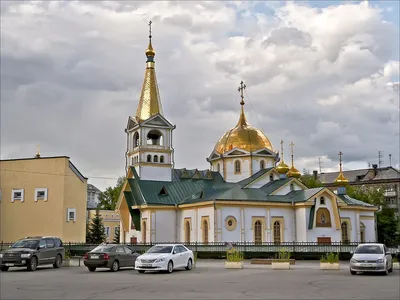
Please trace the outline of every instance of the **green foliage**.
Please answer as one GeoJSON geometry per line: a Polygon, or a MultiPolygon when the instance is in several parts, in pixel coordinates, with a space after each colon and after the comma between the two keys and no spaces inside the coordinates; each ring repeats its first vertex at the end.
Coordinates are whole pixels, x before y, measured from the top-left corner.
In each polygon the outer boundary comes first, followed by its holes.
{"type": "Polygon", "coordinates": [[[243,261],[244,257],[242,252],[237,251],[237,250],[233,248],[229,250],[227,250],[227,255],[226,257],[228,262],[239,262],[243,261]]]}
{"type": "Polygon", "coordinates": [[[98,209],[105,210],[115,210],[116,205],[124,183],[125,179],[125,177],[119,177],[117,181],[117,183],[115,187],[108,187],[105,191],[100,193],[99,198],[99,202],[98,209]]]}
{"type": "Polygon", "coordinates": [[[117,230],[113,240],[113,243],[118,244],[120,243],[120,230],[117,230]]]}
{"type": "Polygon", "coordinates": [[[322,183],[312,175],[309,175],[305,174],[307,175],[303,175],[300,177],[300,181],[308,188],[312,188],[323,187],[322,183]]]}
{"type": "Polygon", "coordinates": [[[339,261],[339,254],[331,253],[327,253],[327,254],[321,257],[320,262],[333,264],[334,263],[338,263],[339,261]]]}
{"type": "Polygon", "coordinates": [[[273,261],[285,262],[289,262],[290,260],[290,256],[291,256],[290,252],[286,251],[285,249],[281,249],[275,256],[275,260],[274,258],[273,261]]]}
{"type": "Polygon", "coordinates": [[[392,260],[394,264],[395,263],[399,262],[397,258],[395,256],[392,260]]]}
{"type": "Polygon", "coordinates": [[[64,259],[68,260],[69,259],[71,258],[71,254],[69,250],[67,250],[65,251],[65,255],[64,259]]]}
{"type": "Polygon", "coordinates": [[[194,261],[196,262],[198,258],[198,254],[195,250],[193,253],[194,257],[194,261]]]}
{"type": "Polygon", "coordinates": [[[89,226],[87,236],[88,240],[87,242],[91,244],[99,244],[106,241],[105,226],[104,228],[103,220],[98,209],[96,211],[95,215],[91,223],[89,226]]]}

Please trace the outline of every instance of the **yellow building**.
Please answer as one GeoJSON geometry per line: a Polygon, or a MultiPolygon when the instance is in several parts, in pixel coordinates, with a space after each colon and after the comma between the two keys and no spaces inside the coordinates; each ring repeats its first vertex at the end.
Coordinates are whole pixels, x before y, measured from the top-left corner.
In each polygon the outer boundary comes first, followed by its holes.
{"type": "MultiPolygon", "coordinates": [[[[103,224],[105,228],[105,232],[107,237],[107,242],[113,242],[115,237],[118,233],[120,228],[120,216],[118,212],[111,210],[99,210],[100,215],[103,220],[103,224]]],[[[95,209],[91,209],[89,210],[88,211],[88,218],[89,224],[91,224],[91,220],[95,217],[96,211],[95,209]]]]}
{"type": "Polygon", "coordinates": [[[41,157],[38,153],[35,158],[28,158],[0,160],[0,241],[7,242],[13,242],[23,237],[35,235],[52,235],[60,237],[65,242],[84,242],[86,233],[86,216],[87,178],[83,176],[66,156],[50,157],[41,157]]]}

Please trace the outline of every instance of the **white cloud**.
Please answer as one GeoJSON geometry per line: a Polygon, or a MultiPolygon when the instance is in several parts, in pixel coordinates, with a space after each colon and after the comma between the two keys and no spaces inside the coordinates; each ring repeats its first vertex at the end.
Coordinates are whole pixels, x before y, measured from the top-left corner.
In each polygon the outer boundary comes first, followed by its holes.
{"type": "MultiPolygon", "coordinates": [[[[2,2],[1,99],[1,157],[34,156],[36,143],[40,143],[43,155],[68,154],[85,176],[118,177],[124,173],[125,125],[128,116],[135,113],[143,78],[149,19],[153,20],[153,42],[156,52],[156,67],[165,116],[177,126],[174,137],[177,167],[207,168],[206,158],[221,135],[236,124],[239,112],[239,95],[236,89],[241,79],[247,84],[245,109],[250,123],[264,130],[277,149],[281,139],[295,142],[297,168],[318,169],[318,157],[324,157],[326,169],[336,168],[338,151],[343,150],[345,162],[376,162],[378,149],[392,154],[393,166],[399,162],[399,104],[398,89],[399,63],[397,55],[399,49],[398,30],[393,24],[382,19],[381,11],[365,3],[336,5],[321,9],[295,3],[265,4],[267,10],[274,9],[275,15],[260,13],[260,2],[150,2],[146,1],[68,2],[2,2]]],[[[93,181],[102,188],[113,180],[93,181]]]]}

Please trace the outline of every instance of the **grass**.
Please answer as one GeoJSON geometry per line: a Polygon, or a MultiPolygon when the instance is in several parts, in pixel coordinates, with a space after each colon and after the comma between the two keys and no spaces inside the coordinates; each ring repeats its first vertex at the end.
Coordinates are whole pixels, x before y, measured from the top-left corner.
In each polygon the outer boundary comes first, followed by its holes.
{"type": "Polygon", "coordinates": [[[290,262],[290,256],[291,256],[290,252],[286,251],[283,249],[278,252],[280,253],[277,253],[274,259],[271,260],[274,262],[290,262]]]}
{"type": "Polygon", "coordinates": [[[332,264],[335,263],[339,263],[339,254],[331,253],[327,253],[327,254],[322,256],[320,260],[320,262],[324,263],[328,263],[332,264]]]}
{"type": "Polygon", "coordinates": [[[233,247],[231,250],[227,250],[227,253],[226,258],[228,262],[242,262],[244,258],[243,255],[243,253],[235,250],[233,247]]]}

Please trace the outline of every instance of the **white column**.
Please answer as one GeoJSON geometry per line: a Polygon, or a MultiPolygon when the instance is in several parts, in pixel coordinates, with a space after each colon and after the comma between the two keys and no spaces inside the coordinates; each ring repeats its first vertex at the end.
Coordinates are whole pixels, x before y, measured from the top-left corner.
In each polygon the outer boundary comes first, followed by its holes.
{"type": "Polygon", "coordinates": [[[271,242],[271,226],[270,228],[271,221],[270,210],[268,207],[266,210],[266,217],[267,215],[266,220],[267,233],[267,237],[266,241],[268,242],[271,242]]]}

